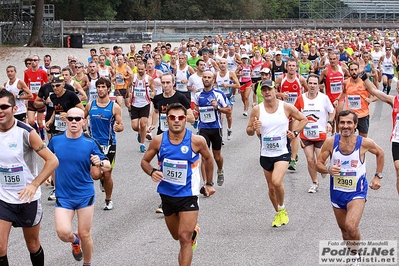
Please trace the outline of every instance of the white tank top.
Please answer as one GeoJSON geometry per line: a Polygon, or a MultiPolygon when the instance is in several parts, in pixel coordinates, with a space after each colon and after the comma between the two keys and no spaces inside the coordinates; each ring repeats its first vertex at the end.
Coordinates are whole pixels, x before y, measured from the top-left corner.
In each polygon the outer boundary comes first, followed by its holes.
{"type": "MultiPolygon", "coordinates": [[[[32,129],[31,127],[15,119],[15,124],[8,132],[0,132],[0,148],[2,152],[0,154],[0,200],[14,204],[22,204],[23,202],[18,199],[19,193],[22,189],[33,181],[38,174],[37,165],[37,157],[35,151],[30,147],[29,140],[29,134],[32,129]]],[[[40,199],[41,195],[41,188],[39,186],[33,198],[33,201],[40,199]]]]}
{"type": "Polygon", "coordinates": [[[227,67],[229,71],[231,71],[235,72],[237,68],[237,64],[234,59],[236,54],[234,54],[231,58],[227,53],[227,67]]]}
{"type": "Polygon", "coordinates": [[[187,87],[187,83],[183,84],[182,82],[181,84],[181,80],[188,80],[188,74],[187,76],[188,70],[188,65],[186,65],[186,66],[182,71],[178,66],[176,73],[176,90],[180,92],[186,92],[188,91],[187,87]]]}
{"type": "Polygon", "coordinates": [[[110,79],[110,77],[109,68],[107,67],[104,69],[102,69],[99,65],[99,72],[100,76],[102,76],[108,79],[110,79]]]}
{"type": "MultiPolygon", "coordinates": [[[[15,82],[12,84],[10,84],[10,80],[7,81],[6,86],[6,90],[11,92],[16,95],[20,95],[18,94],[22,91],[18,89],[17,84],[18,86],[19,79],[17,78],[15,82]]],[[[16,115],[25,113],[27,112],[25,102],[25,100],[19,99],[15,99],[16,103],[16,105],[18,108],[16,115]]]]}
{"type": "Polygon", "coordinates": [[[382,69],[382,73],[389,74],[394,74],[394,67],[392,63],[392,54],[391,57],[387,58],[388,57],[384,56],[384,60],[383,60],[381,65],[382,69]]]}
{"type": "Polygon", "coordinates": [[[259,119],[262,123],[261,130],[261,156],[268,157],[277,157],[288,153],[287,142],[287,132],[289,124],[289,120],[286,115],[284,109],[284,102],[279,100],[278,105],[276,112],[269,114],[266,110],[263,103],[259,105],[260,112],[259,119]]]}
{"type": "Polygon", "coordinates": [[[232,93],[232,88],[230,87],[223,87],[222,85],[223,83],[227,83],[232,84],[232,82],[230,79],[229,71],[227,71],[224,77],[220,76],[220,72],[217,72],[216,81],[217,89],[221,91],[227,96],[231,95],[232,93]]]}
{"type": "MultiPolygon", "coordinates": [[[[90,102],[97,99],[98,97],[97,90],[95,84],[99,77],[98,77],[94,79],[89,76],[89,74],[88,73],[88,77],[90,81],[89,88],[89,96],[88,98],[89,102],[90,102]]],[[[95,74],[99,75],[98,73],[95,74]]]]}
{"type": "Polygon", "coordinates": [[[144,79],[138,79],[137,75],[135,73],[134,78],[132,84],[132,100],[131,105],[137,108],[141,108],[144,107],[150,103],[149,90],[148,76],[146,73],[144,79]]]}

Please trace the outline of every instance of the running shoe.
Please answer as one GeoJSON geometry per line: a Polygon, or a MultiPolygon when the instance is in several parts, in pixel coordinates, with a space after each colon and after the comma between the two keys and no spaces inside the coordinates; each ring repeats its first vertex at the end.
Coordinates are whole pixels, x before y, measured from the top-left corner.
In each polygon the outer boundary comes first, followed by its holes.
{"type": "Polygon", "coordinates": [[[285,225],[288,224],[289,220],[288,214],[287,213],[286,208],[281,209],[279,210],[280,216],[280,221],[281,225],[285,225]]]}
{"type": "Polygon", "coordinates": [[[196,249],[197,245],[197,241],[198,235],[200,231],[200,229],[199,224],[197,224],[194,230],[192,237],[192,251],[194,251],[196,249]]]}
{"type": "Polygon", "coordinates": [[[291,160],[289,164],[288,169],[294,171],[296,170],[296,164],[295,160],[291,160]]]}
{"type": "Polygon", "coordinates": [[[298,154],[296,154],[296,156],[295,161],[298,162],[299,158],[298,154]]]}
{"type": "Polygon", "coordinates": [[[105,204],[103,210],[113,210],[114,207],[113,204],[112,200],[105,200],[105,204]]]}
{"type": "Polygon", "coordinates": [[[72,244],[72,252],[73,256],[76,261],[81,261],[83,257],[82,250],[81,251],[81,246],[79,237],[75,234],[74,234],[78,242],[77,244],[73,243],[72,244]]]}
{"type": "Polygon", "coordinates": [[[243,113],[243,116],[247,117],[248,115],[248,114],[245,110],[243,113]]]}
{"type": "Polygon", "coordinates": [[[217,182],[218,186],[222,186],[224,182],[224,173],[223,169],[219,170],[217,172],[217,182]]]}
{"type": "Polygon", "coordinates": [[[56,200],[55,189],[53,189],[50,193],[48,199],[48,201],[55,201],[56,200]]]}
{"type": "Polygon", "coordinates": [[[223,147],[225,144],[225,143],[223,139],[222,140],[222,143],[221,143],[223,147]]]}
{"type": "Polygon", "coordinates": [[[163,213],[162,204],[163,203],[161,203],[156,210],[156,213],[163,213]]]}
{"type": "Polygon", "coordinates": [[[146,135],[146,139],[150,141],[151,139],[152,141],[152,137],[151,133],[147,133],[146,135]]]}
{"type": "Polygon", "coordinates": [[[99,181],[101,182],[99,182],[100,190],[103,192],[105,192],[104,183],[104,179],[100,179],[99,181]]]}
{"type": "Polygon", "coordinates": [[[231,140],[232,130],[231,129],[227,129],[227,139],[228,141],[231,140]]]}
{"type": "Polygon", "coordinates": [[[318,190],[318,186],[319,188],[318,184],[313,183],[310,188],[309,187],[308,193],[316,193],[318,190]]]}
{"type": "Polygon", "coordinates": [[[274,219],[272,223],[272,227],[280,227],[281,225],[280,216],[280,212],[277,212],[275,215],[274,219]]]}
{"type": "Polygon", "coordinates": [[[145,151],[146,153],[146,149],[144,144],[140,144],[140,152],[144,153],[145,151]]]}

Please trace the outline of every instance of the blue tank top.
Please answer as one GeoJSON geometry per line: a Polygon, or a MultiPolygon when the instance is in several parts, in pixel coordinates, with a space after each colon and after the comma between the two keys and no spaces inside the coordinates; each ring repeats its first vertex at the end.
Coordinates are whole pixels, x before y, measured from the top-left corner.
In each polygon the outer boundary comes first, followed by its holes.
{"type": "Polygon", "coordinates": [[[342,53],[340,53],[340,56],[339,61],[343,61],[348,62],[349,61],[349,57],[347,57],[347,53],[345,51],[342,53]]]}
{"type": "Polygon", "coordinates": [[[113,108],[114,102],[112,101],[105,107],[100,107],[96,104],[96,100],[94,100],[91,105],[89,112],[90,120],[90,126],[91,136],[101,145],[116,145],[116,141],[115,132],[113,128],[115,120],[113,113],[113,108]]]}
{"type": "Polygon", "coordinates": [[[348,154],[344,154],[340,151],[339,144],[340,139],[341,135],[337,134],[334,139],[334,144],[332,152],[330,165],[340,165],[341,169],[340,176],[330,176],[330,193],[335,197],[345,197],[344,195],[348,193],[358,193],[363,191],[367,191],[367,187],[366,170],[365,163],[362,159],[360,153],[361,144],[363,139],[361,136],[357,136],[356,144],[354,150],[348,154]]]}
{"type": "Polygon", "coordinates": [[[158,160],[159,170],[163,172],[163,180],[158,184],[157,193],[172,197],[183,197],[199,195],[200,185],[199,158],[199,154],[193,151],[191,146],[192,130],[186,129],[185,135],[181,143],[177,144],[171,143],[168,136],[169,130],[162,133],[162,139],[160,149],[158,153],[158,160]]]}

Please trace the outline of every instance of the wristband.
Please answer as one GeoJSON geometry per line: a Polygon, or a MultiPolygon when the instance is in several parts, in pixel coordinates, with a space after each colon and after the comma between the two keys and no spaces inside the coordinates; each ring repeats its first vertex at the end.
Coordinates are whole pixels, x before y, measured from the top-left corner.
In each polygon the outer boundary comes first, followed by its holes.
{"type": "Polygon", "coordinates": [[[330,120],[326,122],[328,123],[332,126],[333,126],[333,122],[330,120]]]}
{"type": "Polygon", "coordinates": [[[159,171],[158,170],[157,168],[153,168],[149,175],[152,177],[152,175],[155,171],[159,171]]]}

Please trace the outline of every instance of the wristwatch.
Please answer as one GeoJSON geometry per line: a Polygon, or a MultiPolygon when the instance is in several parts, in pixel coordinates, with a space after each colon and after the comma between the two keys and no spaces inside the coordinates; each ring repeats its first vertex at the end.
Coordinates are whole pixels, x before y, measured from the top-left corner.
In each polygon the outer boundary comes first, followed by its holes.
{"type": "Polygon", "coordinates": [[[380,179],[382,179],[383,178],[382,173],[375,173],[375,176],[379,178],[380,179]]]}
{"type": "Polygon", "coordinates": [[[299,134],[299,132],[295,130],[294,132],[293,130],[293,132],[296,138],[299,134]]]}
{"type": "Polygon", "coordinates": [[[19,100],[20,99],[20,95],[17,95],[16,98],[17,99],[19,100]]]}
{"type": "Polygon", "coordinates": [[[214,182],[206,182],[205,186],[206,185],[209,186],[213,186],[214,184],[214,182]]]}
{"type": "Polygon", "coordinates": [[[100,163],[101,168],[102,167],[104,166],[104,162],[102,160],[100,163]]]}

